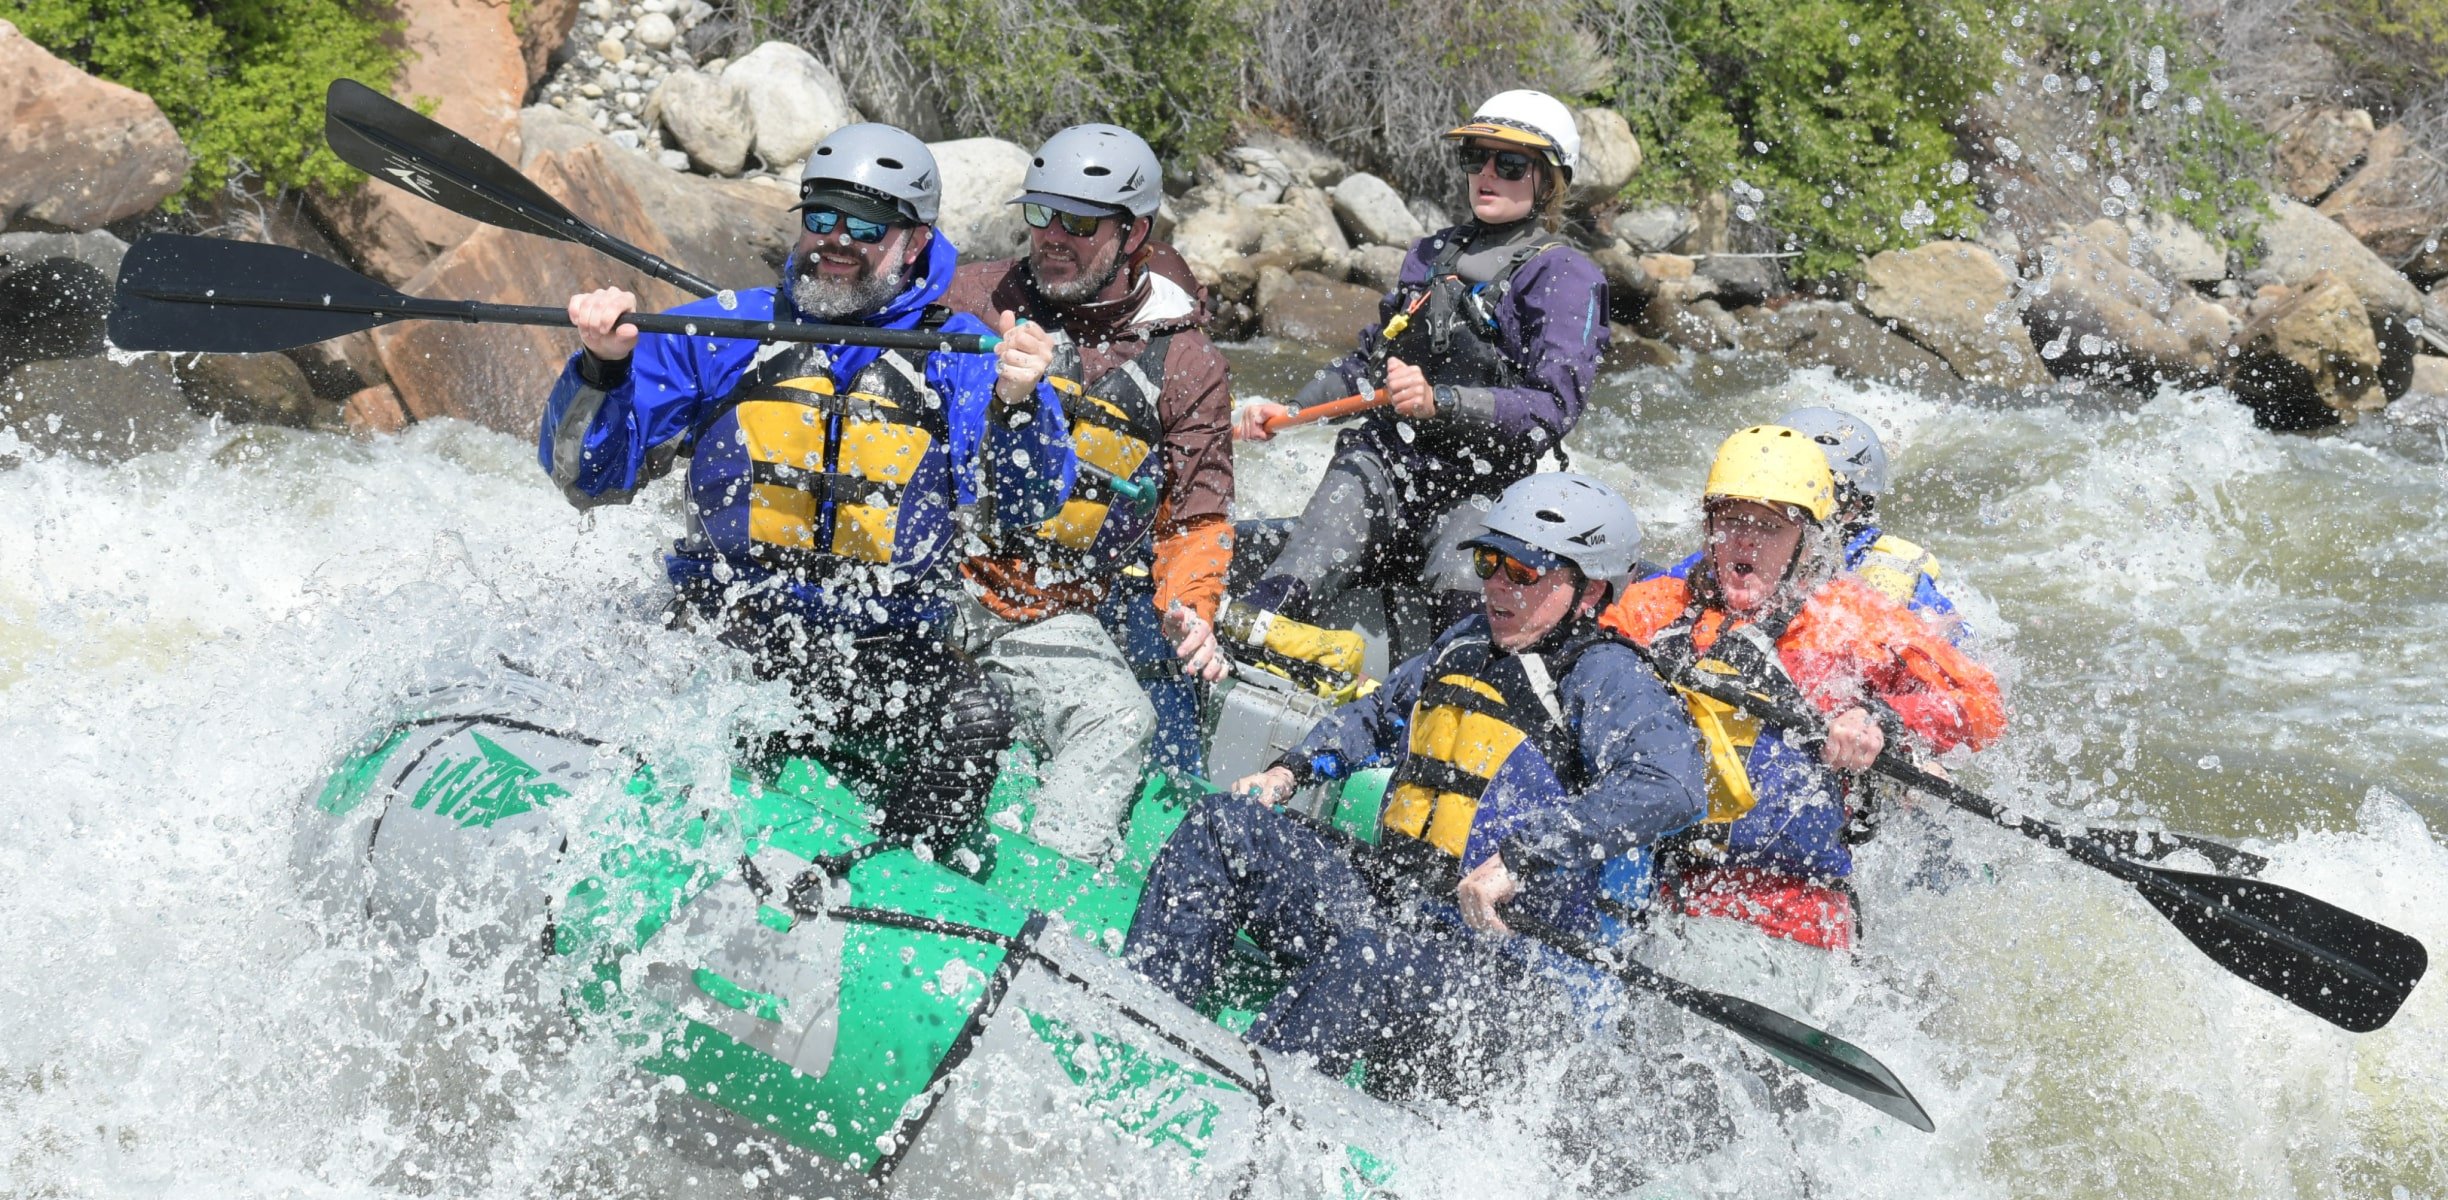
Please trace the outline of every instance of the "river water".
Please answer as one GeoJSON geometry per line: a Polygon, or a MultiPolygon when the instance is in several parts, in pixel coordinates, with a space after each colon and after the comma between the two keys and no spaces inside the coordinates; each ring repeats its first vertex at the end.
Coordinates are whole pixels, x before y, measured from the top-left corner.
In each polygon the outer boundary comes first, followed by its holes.
{"type": "MultiPolygon", "coordinates": [[[[404,1046],[367,996],[376,953],[319,933],[287,867],[293,818],[338,755],[431,679],[504,655],[581,686],[586,727],[720,780],[704,749],[782,701],[691,640],[655,627],[654,554],[677,525],[673,488],[589,517],[569,510],[514,439],[437,422],[384,441],[200,425],[177,447],[110,468],[35,455],[0,477],[0,1038],[0,1196],[787,1195],[782,1181],[668,1152],[625,1122],[639,1096],[608,1047],[539,1058],[485,1012],[489,981],[426,962],[450,1011],[404,1046]]],[[[1852,407],[1886,431],[1899,468],[1889,522],[1932,549],[2014,704],[2010,734],[1958,777],[2064,821],[2152,823],[2235,839],[2273,859],[2269,877],[2448,947],[2448,710],[2438,668],[2448,636],[2448,468],[2438,436],[2381,425],[2318,436],[2264,435],[2221,393],[1926,396],[1727,360],[1609,375],[1573,443],[1574,462],[1627,490],[1661,559],[1690,546],[1708,451],[1724,433],[1809,401],[1852,407]]],[[[2448,1197],[2448,989],[2431,979],[2384,1031],[2347,1035],[2216,970],[2129,890],[2007,832],[1949,815],[1912,814],[1863,852],[1867,934],[1859,956],[1802,970],[1684,951],[1683,965],[1868,1047],[1910,1084],[1940,1126],[1926,1137],[1819,1090],[1799,1115],[1746,1108],[1729,1146],[1684,1180],[1691,1195],[2448,1197]]],[[[1472,1196],[1538,1194],[1537,1170],[1574,1171],[1573,1152],[1419,1147],[1420,1161],[1472,1196]]],[[[1323,463],[1331,434],[1307,431],[1241,457],[1245,515],[1294,512],[1323,463]]],[[[1626,1148],[1691,1118],[1655,1096],[1613,1091],[1585,1108],[1626,1148]]],[[[1243,395],[1285,395],[1313,355],[1255,347],[1236,352],[1243,395]]],[[[1555,1116],[1543,1093],[1468,1123],[1479,1146],[1555,1116]]]]}

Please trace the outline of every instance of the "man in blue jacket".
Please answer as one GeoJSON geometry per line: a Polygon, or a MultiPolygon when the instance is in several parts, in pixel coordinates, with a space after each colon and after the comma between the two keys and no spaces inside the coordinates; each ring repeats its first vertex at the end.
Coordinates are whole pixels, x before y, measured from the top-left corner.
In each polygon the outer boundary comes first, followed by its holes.
{"type": "Polygon", "coordinates": [[[1698,820],[1706,813],[1704,763],[1685,707],[1634,651],[1598,628],[1594,615],[1633,567],[1641,534],[1632,510],[1606,486],[1584,476],[1549,472],[1509,486],[1464,545],[1481,581],[1481,611],[1446,630],[1427,651],[1401,665],[1381,689],[1340,710],[1271,767],[1197,803],[1154,862],[1127,947],[1133,966],[1194,1005],[1213,985],[1241,930],[1294,973],[1247,1035],[1266,1048],[1309,1053],[1332,1075],[1365,1058],[1372,1087],[1390,1094],[1458,1091],[1503,1069],[1569,1009],[1507,925],[1508,914],[1579,933],[1596,927],[1601,866],[1698,820]],[[1396,763],[1376,844],[1360,842],[1277,810],[1293,788],[1383,760],[1396,763]]]}
{"type": "MultiPolygon", "coordinates": [[[[1004,520],[1043,521],[1059,509],[1074,467],[1058,397],[1043,381],[1052,347],[1042,330],[1023,327],[990,355],[649,335],[621,322],[636,297],[611,288],[571,298],[570,313],[583,344],[554,387],[541,424],[539,461],[577,506],[622,502],[685,458],[689,531],[666,558],[677,619],[700,623],[751,656],[760,674],[792,683],[809,719],[778,748],[823,754],[883,810],[886,833],[927,837],[963,828],[979,814],[1012,731],[1008,699],[946,639],[959,583],[957,509],[986,501],[1004,520]]],[[[679,313],[983,334],[985,325],[934,306],[953,278],[957,250],[934,227],[941,180],[925,143],[898,128],[864,123],[839,130],[813,149],[802,175],[800,237],[779,286],[688,304],[679,313]]]]}

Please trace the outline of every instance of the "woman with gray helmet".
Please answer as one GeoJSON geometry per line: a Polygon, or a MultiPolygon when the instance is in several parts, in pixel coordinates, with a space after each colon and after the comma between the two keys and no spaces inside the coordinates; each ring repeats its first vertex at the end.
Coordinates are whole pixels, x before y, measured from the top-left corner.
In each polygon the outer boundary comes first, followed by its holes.
{"type": "MultiPolygon", "coordinates": [[[[978,815],[1008,743],[1012,717],[1002,692],[946,640],[958,584],[956,510],[985,500],[1016,520],[1057,512],[1071,454],[1059,405],[1042,385],[1046,347],[1009,338],[994,356],[641,334],[619,319],[637,306],[629,292],[605,289],[572,297],[568,310],[582,342],[548,397],[539,438],[540,462],[577,506],[627,502],[640,487],[685,460],[688,532],[667,557],[676,619],[702,625],[751,656],[758,673],[790,682],[806,707],[806,725],[773,749],[822,749],[875,799],[895,833],[932,836],[959,829],[978,815]]],[[[796,209],[803,231],[777,285],[699,301],[674,311],[754,320],[823,321],[983,334],[985,325],[934,306],[951,282],[956,251],[933,227],[941,189],[934,158],[919,139],[886,125],[851,125],[827,137],[810,152],[796,209]]]]}
{"type": "Polygon", "coordinates": [[[1135,968],[1189,1003],[1199,1002],[1244,930],[1295,974],[1247,1035],[1264,1047],[1309,1053],[1336,1076],[1364,1057],[1371,1088],[1399,1093],[1468,1091],[1506,1078],[1520,1051],[1573,1011],[1544,979],[1541,956],[1511,935],[1508,915],[1576,933],[1596,928],[1603,864],[1645,849],[1706,814],[1704,765],[1686,709],[1633,649],[1599,630],[1595,615],[1632,570],[1641,535],[1630,506],[1594,478],[1551,472],[1513,483],[1463,542],[1480,585],[1480,612],[1456,623],[1372,693],[1335,712],[1273,766],[1195,804],[1153,864],[1126,950],[1135,968]],[[1277,810],[1294,787],[1386,759],[1397,760],[1377,844],[1364,843],[1277,810]]]}
{"type": "Polygon", "coordinates": [[[1153,216],[1162,200],[1160,164],[1144,140],[1117,125],[1091,124],[1061,130],[1039,147],[1015,200],[1031,233],[1026,257],[961,267],[945,303],[1005,328],[1023,319],[1053,339],[1049,379],[1060,396],[1083,469],[1059,518],[1045,523],[996,522],[986,530],[986,547],[962,565],[973,599],[962,607],[964,643],[1013,691],[1024,733],[1040,751],[1037,838],[1077,858],[1098,859],[1117,842],[1154,734],[1163,766],[1195,772],[1200,758],[1197,701],[1184,672],[1214,679],[1224,667],[1215,645],[1184,636],[1179,658],[1158,629],[1160,614],[1171,608],[1176,626],[1202,628],[1214,617],[1230,555],[1233,484],[1229,368],[1204,334],[1200,289],[1176,253],[1152,237],[1153,216]]]}
{"type": "MultiPolygon", "coordinates": [[[[1384,388],[1391,403],[1342,433],[1326,474],[1272,562],[1241,598],[1256,606],[1308,621],[1321,603],[1350,587],[1426,584],[1455,598],[1448,611],[1466,609],[1471,581],[1459,541],[1476,527],[1468,506],[1529,475],[1576,425],[1608,339],[1606,282],[1598,266],[1554,232],[1579,153],[1580,134],[1569,108],[1543,92],[1510,91],[1489,99],[1468,122],[1444,134],[1454,147],[1468,220],[1415,243],[1376,324],[1363,331],[1357,350],[1327,367],[1294,401],[1294,408],[1384,388]]],[[[1261,402],[1242,409],[1237,435],[1264,441],[1267,421],[1289,409],[1261,402]]]]}

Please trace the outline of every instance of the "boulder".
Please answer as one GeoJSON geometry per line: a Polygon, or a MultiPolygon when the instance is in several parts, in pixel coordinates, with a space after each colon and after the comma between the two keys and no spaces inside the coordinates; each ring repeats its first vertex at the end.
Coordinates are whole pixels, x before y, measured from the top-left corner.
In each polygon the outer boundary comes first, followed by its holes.
{"type": "Polygon", "coordinates": [[[1257,254],[1288,271],[1317,271],[1338,280],[1348,277],[1350,246],[1335,215],[1332,202],[1323,190],[1305,186],[1286,189],[1281,204],[1257,207],[1251,214],[1257,228],[1257,254]]]}
{"type": "Polygon", "coordinates": [[[838,129],[860,119],[841,80],[809,52],[787,43],[768,41],[723,69],[720,78],[744,96],[753,121],[755,155],[771,168],[785,168],[802,163],[816,143],[838,129]]]}
{"type": "Polygon", "coordinates": [[[400,432],[409,423],[406,412],[396,392],[386,384],[374,384],[350,395],[343,404],[342,422],[350,433],[362,437],[400,432]]]}
{"type": "Polygon", "coordinates": [[[2324,272],[2256,307],[2255,314],[2237,335],[2231,387],[2254,411],[2258,422],[2272,429],[2299,430],[2355,420],[2361,413],[2380,409],[2387,403],[2380,382],[2381,357],[2368,315],[2354,291],[2341,278],[2324,272]]]}
{"type": "Polygon", "coordinates": [[[1678,206],[1659,204],[1626,209],[1608,218],[1604,227],[1607,232],[1627,244],[1635,254],[1644,254],[1677,251],[1696,229],[1698,223],[1691,212],[1678,206]]]}
{"type": "Polygon", "coordinates": [[[1624,116],[1612,109],[1576,109],[1572,112],[1583,142],[1569,195],[1573,202],[1584,205],[1614,196],[1634,177],[1644,159],[1641,148],[1624,116]]]}
{"type": "Polygon", "coordinates": [[[1686,286],[1665,282],[1632,327],[1641,335],[1699,355],[1735,348],[1739,343],[1739,329],[1732,315],[1713,300],[1695,294],[1686,286]]]}
{"type": "Polygon", "coordinates": [[[2232,329],[2228,313],[2183,286],[2161,281],[2134,265],[2131,240],[2124,226],[2105,218],[2042,243],[2036,253],[2038,271],[2029,288],[2025,320],[2044,360],[2055,374],[2104,373],[2129,383],[2206,380],[2218,373],[2232,329]]]}
{"type": "Polygon", "coordinates": [[[655,90],[643,113],[647,123],[660,127],[669,140],[699,169],[716,175],[736,176],[743,170],[756,140],[755,120],[746,96],[724,78],[691,69],[671,72],[655,90]]]}
{"type": "Polygon", "coordinates": [[[260,354],[200,354],[171,356],[171,365],[192,412],[233,422],[274,424],[309,429],[325,423],[333,406],[318,398],[303,369],[281,353],[260,354]]]}
{"type": "Polygon", "coordinates": [[[570,37],[579,8],[579,0],[524,0],[523,4],[512,8],[512,23],[518,34],[521,57],[526,67],[528,87],[531,91],[550,74],[552,57],[570,37]]]}
{"type": "Polygon", "coordinates": [[[38,451],[63,453],[107,465],[176,446],[194,425],[172,373],[159,355],[144,355],[125,361],[100,357],[22,363],[0,376],[0,429],[13,429],[21,443],[38,451]]]}
{"type": "Polygon", "coordinates": [[[1972,382],[2018,387],[2046,385],[2050,380],[2017,311],[2014,276],[1992,252],[1971,243],[1941,240],[1907,250],[1881,252],[1865,264],[1861,306],[1945,361],[1960,376],[1972,382]]]}
{"type": "Polygon", "coordinates": [[[112,302],[113,279],[85,262],[64,256],[29,264],[0,277],[0,371],[18,362],[87,357],[104,353],[106,346],[105,318],[112,302]]]}
{"type": "Polygon", "coordinates": [[[1328,187],[1350,174],[1351,169],[1344,161],[1325,150],[1291,135],[1262,127],[1244,132],[1240,144],[1274,155],[1288,174],[1287,185],[1294,183],[1315,187],[1328,187]]]}
{"type": "Polygon", "coordinates": [[[2410,385],[2404,394],[2389,404],[2385,412],[2392,423],[2431,427],[2448,426],[2448,358],[2426,354],[2416,356],[2413,362],[2410,385]]]}
{"type": "Polygon", "coordinates": [[[2190,223],[2160,211],[2143,216],[2127,216],[2123,224],[2129,240],[2131,265],[2155,277],[2189,285],[2214,284],[2227,276],[2227,254],[2190,223]]]}
{"type": "Polygon", "coordinates": [[[2363,157],[2376,133],[2372,117],[2366,110],[2321,106],[2299,107],[2276,129],[2273,157],[2277,180],[2285,194],[2310,204],[2322,200],[2363,157]]]}
{"type": "Polygon", "coordinates": [[[183,183],[192,158],[152,98],[128,88],[92,77],[48,52],[0,19],[0,228],[31,219],[61,229],[88,230],[151,210],[183,183]]]}
{"type": "Polygon", "coordinates": [[[1711,254],[1695,259],[1695,277],[1706,282],[1711,296],[1730,309],[1757,305],[1772,297],[1784,295],[1789,289],[1778,260],[1765,256],[1746,254],[1711,254]]]}
{"type": "MultiPolygon", "coordinates": [[[[396,7],[408,56],[389,93],[404,103],[435,102],[431,117],[506,161],[520,161],[519,113],[528,85],[528,69],[506,5],[480,0],[400,0],[396,7]]],[[[394,285],[405,283],[442,253],[466,240],[479,224],[393,185],[370,179],[337,196],[315,195],[315,207],[337,241],[369,272],[394,285]]]]}
{"type": "Polygon", "coordinates": [[[1285,189],[1292,184],[1291,169],[1271,150],[1242,145],[1225,151],[1220,160],[1202,165],[1199,181],[1213,198],[1211,202],[1232,205],[1261,206],[1279,202],[1285,189]]]}
{"type": "Polygon", "coordinates": [[[1406,206],[1423,228],[1431,233],[1450,227],[1456,223],[1444,205],[1437,201],[1424,197],[1413,196],[1406,201],[1406,206]]]}
{"type": "Polygon", "coordinates": [[[1602,369],[1617,370],[1645,367],[1672,367],[1680,363],[1683,355],[1675,347],[1659,339],[1643,335],[1628,324],[1610,324],[1610,337],[1602,363],[1602,369]]]}
{"type": "Polygon", "coordinates": [[[1257,308],[1262,332],[1277,339],[1339,346],[1349,344],[1358,332],[1376,319],[1382,294],[1364,286],[1340,282],[1309,271],[1289,272],[1271,265],[1261,270],[1256,286],[1257,308]]]}
{"type": "MultiPolygon", "coordinates": [[[[666,172],[634,153],[585,132],[556,109],[529,110],[541,149],[524,160],[521,170],[539,185],[615,235],[717,282],[759,287],[772,281],[780,249],[790,241],[789,188],[769,181],[723,181],[666,172]]],[[[567,329],[417,322],[386,326],[374,335],[382,367],[408,419],[458,416],[520,438],[532,438],[547,390],[576,344],[567,329]]],[[[637,294],[646,309],[669,308],[689,298],[579,246],[486,227],[436,262],[407,288],[417,294],[532,297],[542,302],[599,287],[618,286],[637,294]]]]}
{"type": "Polygon", "coordinates": [[[2414,318],[2421,314],[2422,298],[2418,290],[2341,225],[2315,209],[2282,197],[2270,197],[2271,216],[2260,223],[2261,264],[2256,271],[2299,291],[2316,275],[2328,272],[2352,289],[2370,312],[2414,318]]]}
{"type": "Polygon", "coordinates": [[[1333,209],[1354,242],[1406,249],[1428,232],[1406,208],[1400,195],[1388,183],[1374,175],[1363,172],[1349,175],[1327,190],[1333,209]]]}
{"type": "Polygon", "coordinates": [[[963,262],[1011,258],[1026,253],[1028,233],[1018,206],[1009,203],[1022,192],[1022,183],[1034,157],[1030,149],[996,138],[969,138],[931,144],[943,181],[943,199],[937,225],[960,251],[963,262]]]}
{"type": "Polygon", "coordinates": [[[104,229],[76,233],[22,232],[0,234],[0,275],[4,275],[21,267],[46,260],[61,258],[81,262],[115,281],[120,263],[128,247],[126,243],[104,229]]]}
{"type": "Polygon", "coordinates": [[[1246,210],[1236,206],[1208,206],[1188,210],[1174,230],[1170,241],[1195,276],[1221,302],[1247,303],[1252,297],[1256,281],[1256,270],[1248,268],[1247,253],[1255,244],[1255,227],[1246,210]]]}
{"type": "Polygon", "coordinates": [[[2439,250],[2439,235],[2448,225],[2448,198],[2437,185],[2448,173],[2448,166],[2413,141],[2403,125],[2393,124],[2373,136],[2363,166],[2325,198],[2317,207],[2384,261],[2428,276],[2448,272],[2448,255],[2439,250]]]}
{"type": "Polygon", "coordinates": [[[1353,282],[1373,288],[1382,293],[1390,293],[1398,286],[1401,268],[1408,255],[1407,249],[1383,244],[1360,246],[1352,254],[1350,274],[1353,282]]]}
{"type": "Polygon", "coordinates": [[[1776,356],[1794,366],[1827,366],[1841,377],[1879,381],[1917,389],[1953,380],[1953,374],[1940,359],[1841,301],[1800,300],[1773,309],[1763,306],[1742,309],[1734,314],[1738,340],[1744,349],[1776,356]]]}

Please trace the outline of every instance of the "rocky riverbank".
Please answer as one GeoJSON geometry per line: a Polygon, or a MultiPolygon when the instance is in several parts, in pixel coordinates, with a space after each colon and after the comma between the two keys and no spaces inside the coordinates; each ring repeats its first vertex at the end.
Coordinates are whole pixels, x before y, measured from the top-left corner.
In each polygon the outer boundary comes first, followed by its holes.
{"type": "MultiPolygon", "coordinates": [[[[1623,115],[1578,109],[1585,150],[1566,231],[1608,274],[1620,362],[1663,365],[1714,354],[1761,354],[1854,377],[1944,388],[2039,388],[2068,377],[2130,387],[2224,384],[2272,428],[2315,428],[2385,411],[2395,420],[2448,421],[2448,310],[2416,284],[2448,277],[2448,200],[2421,187],[2435,167],[2402,131],[2358,110],[2302,106],[2273,122],[2272,189],[2260,210],[2235,214],[2227,247],[2167,215],[2134,211],[2123,182],[2024,155],[2013,119],[1965,120],[1963,156],[1981,180],[1989,225],[1977,241],[1941,240],[1869,256],[1851,276],[1795,284],[1740,187],[1688,207],[1625,204],[1618,197],[1643,155],[1623,115]]],[[[125,237],[168,223],[157,209],[180,183],[188,153],[150,98],[81,72],[0,24],[0,407],[22,440],[108,458],[139,451],[180,414],[382,431],[445,414],[524,434],[568,341],[548,330],[407,323],[282,356],[173,356],[109,354],[102,322],[125,237]]],[[[785,210],[807,149],[841,124],[869,118],[940,130],[911,89],[851,90],[806,49],[761,42],[704,0],[539,0],[512,15],[474,0],[404,0],[398,9],[413,57],[394,87],[606,228],[705,277],[749,287],[771,279],[791,240],[785,210]]],[[[1227,148],[1173,177],[1159,224],[1207,287],[1216,335],[1341,344],[1371,319],[1412,241],[1451,220],[1450,197],[1409,195],[1297,137],[1253,123],[1227,148]]],[[[317,196],[249,232],[341,259],[412,293],[546,304],[593,285],[625,285],[658,307],[686,297],[579,248],[478,225],[398,189],[369,182],[338,196],[317,196]]],[[[1026,245],[1012,196],[1030,151],[994,137],[936,141],[946,189],[942,226],[968,258],[1008,256],[1026,245]]]]}

